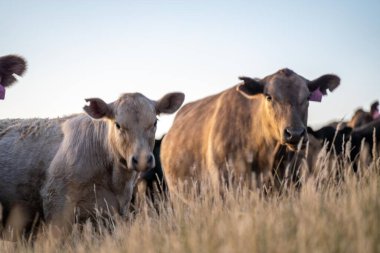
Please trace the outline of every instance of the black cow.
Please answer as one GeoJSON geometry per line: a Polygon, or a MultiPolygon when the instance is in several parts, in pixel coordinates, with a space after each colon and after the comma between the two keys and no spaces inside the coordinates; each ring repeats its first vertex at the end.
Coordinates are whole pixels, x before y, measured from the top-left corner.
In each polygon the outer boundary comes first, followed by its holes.
{"type": "Polygon", "coordinates": [[[165,199],[167,195],[168,189],[167,184],[164,177],[163,170],[162,170],[160,157],[161,143],[164,136],[160,139],[156,139],[153,151],[153,154],[156,162],[155,167],[149,170],[142,173],[139,177],[139,181],[136,186],[134,192],[132,199],[132,203],[131,207],[132,211],[136,211],[135,210],[139,204],[137,198],[147,198],[151,203],[156,203],[157,199],[165,199]]]}
{"type": "Polygon", "coordinates": [[[360,152],[362,141],[369,148],[370,154],[371,156],[375,144],[379,149],[380,135],[380,118],[377,119],[363,126],[353,130],[351,134],[351,146],[352,148],[350,154],[351,159],[353,160],[357,158],[360,152]]]}
{"type": "Polygon", "coordinates": [[[145,172],[140,176],[141,180],[144,180],[146,183],[146,193],[153,201],[154,199],[155,194],[162,194],[167,192],[167,185],[164,178],[163,171],[161,165],[160,156],[161,144],[163,137],[161,139],[157,139],[155,140],[155,144],[153,152],[154,158],[155,156],[156,165],[154,168],[149,170],[145,172]]]}
{"type": "Polygon", "coordinates": [[[341,154],[343,150],[343,146],[345,142],[350,135],[352,131],[351,127],[344,126],[344,127],[340,129],[338,127],[338,129],[332,126],[325,126],[315,131],[310,127],[307,128],[307,132],[312,135],[319,140],[323,140],[322,141],[327,143],[327,149],[330,150],[333,146],[336,153],[337,154],[341,154]]]}
{"type": "Polygon", "coordinates": [[[22,57],[14,55],[6,55],[8,56],[4,56],[0,57],[0,99],[4,99],[5,95],[5,88],[11,86],[16,80],[16,78],[12,74],[16,74],[20,76],[25,72],[26,68],[26,62],[22,57]]]}
{"type": "Polygon", "coordinates": [[[328,143],[327,147],[329,151],[333,147],[335,151],[338,156],[342,154],[344,150],[344,145],[349,142],[351,143],[349,152],[349,156],[351,161],[355,162],[353,167],[356,172],[357,168],[357,161],[361,150],[362,144],[366,146],[370,152],[370,157],[373,158],[372,153],[374,147],[379,148],[380,142],[380,117],[371,122],[364,125],[360,127],[353,129],[349,127],[345,127],[337,131],[336,128],[330,126],[326,126],[316,131],[309,127],[308,128],[308,133],[318,139],[324,141],[328,143]]]}

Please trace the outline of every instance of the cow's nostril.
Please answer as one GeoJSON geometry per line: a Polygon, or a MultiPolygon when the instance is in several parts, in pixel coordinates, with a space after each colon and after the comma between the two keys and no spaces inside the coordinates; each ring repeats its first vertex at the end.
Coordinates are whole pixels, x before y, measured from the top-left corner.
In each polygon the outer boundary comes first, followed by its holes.
{"type": "Polygon", "coordinates": [[[285,139],[288,140],[292,139],[292,133],[287,127],[284,132],[285,139]]]}
{"type": "Polygon", "coordinates": [[[149,165],[153,163],[153,158],[154,160],[153,155],[150,154],[148,157],[148,160],[147,161],[149,165]]]}
{"type": "Polygon", "coordinates": [[[132,164],[133,166],[137,166],[138,164],[138,160],[134,155],[132,158],[132,164]]]}

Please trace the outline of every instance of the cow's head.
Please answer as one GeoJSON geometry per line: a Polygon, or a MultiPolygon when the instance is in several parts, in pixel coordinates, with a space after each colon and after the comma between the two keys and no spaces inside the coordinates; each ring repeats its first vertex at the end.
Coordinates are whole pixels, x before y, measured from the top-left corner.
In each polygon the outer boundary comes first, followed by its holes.
{"type": "Polygon", "coordinates": [[[360,108],[356,110],[353,116],[347,124],[349,127],[353,128],[357,128],[367,124],[373,121],[373,117],[370,112],[367,112],[360,108]]]}
{"type": "Polygon", "coordinates": [[[129,93],[122,95],[119,99],[112,103],[108,104],[98,98],[94,98],[86,99],[90,104],[84,107],[85,112],[93,118],[98,119],[107,119],[109,131],[109,141],[112,151],[126,168],[132,170],[143,171],[155,167],[155,160],[152,151],[154,146],[157,121],[157,116],[161,113],[171,114],[178,110],[184,100],[184,93],[170,93],[166,95],[158,101],[153,101],[138,93],[129,93]]]}
{"type": "Polygon", "coordinates": [[[26,61],[21,57],[13,55],[9,55],[1,57],[0,58],[0,84],[5,87],[9,86],[16,81],[15,76],[14,78],[13,74],[21,75],[20,76],[25,72],[26,68],[26,61]]]}
{"type": "MultiPolygon", "coordinates": [[[[322,95],[326,95],[328,90],[333,91],[339,85],[340,81],[339,76],[328,74],[320,77],[312,81],[308,80],[288,69],[283,69],[263,79],[254,79],[246,77],[240,77],[244,82],[237,87],[237,90],[250,99],[260,99],[262,111],[260,115],[266,123],[271,135],[279,142],[288,146],[290,149],[295,150],[300,140],[307,141],[307,133],[306,128],[307,124],[309,100],[316,100],[320,101],[322,95]]],[[[259,117],[255,115],[252,117],[259,117]]]]}

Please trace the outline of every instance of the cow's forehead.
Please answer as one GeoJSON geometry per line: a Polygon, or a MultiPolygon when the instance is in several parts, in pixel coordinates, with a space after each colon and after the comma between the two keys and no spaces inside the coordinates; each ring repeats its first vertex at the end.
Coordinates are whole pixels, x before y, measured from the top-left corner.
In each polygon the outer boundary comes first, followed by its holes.
{"type": "Polygon", "coordinates": [[[124,122],[134,122],[138,124],[140,123],[143,124],[148,123],[155,119],[156,117],[154,102],[147,98],[143,95],[139,93],[126,93],[121,96],[115,103],[115,116],[117,121],[124,122]]]}
{"type": "Polygon", "coordinates": [[[267,78],[266,87],[267,93],[271,94],[279,99],[292,99],[290,100],[299,99],[303,99],[308,96],[310,92],[308,88],[306,79],[294,73],[290,75],[284,75],[280,73],[276,73],[269,78],[267,78]]]}

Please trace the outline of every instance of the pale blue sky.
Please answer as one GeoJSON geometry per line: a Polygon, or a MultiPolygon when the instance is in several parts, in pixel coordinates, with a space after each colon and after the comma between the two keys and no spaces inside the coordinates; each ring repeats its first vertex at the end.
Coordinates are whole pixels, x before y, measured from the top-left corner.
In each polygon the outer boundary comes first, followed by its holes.
{"type": "MultiPolygon", "coordinates": [[[[320,104],[314,103],[310,104],[309,123],[317,126],[331,120],[350,117],[354,109],[361,106],[367,109],[372,101],[380,98],[380,1],[157,1],[36,1],[0,0],[0,55],[14,53],[22,55],[28,60],[29,68],[24,79],[7,91],[6,100],[0,102],[0,118],[29,117],[54,117],[81,112],[86,97],[99,97],[108,102],[115,100],[121,93],[138,91],[153,99],[157,99],[169,91],[184,91],[187,102],[221,91],[237,83],[239,75],[263,77],[287,66],[307,78],[312,79],[326,73],[335,73],[342,78],[341,86],[320,104]]],[[[172,117],[160,117],[158,136],[170,127],[172,117]]]]}

